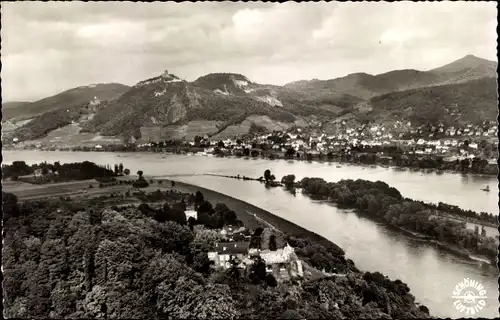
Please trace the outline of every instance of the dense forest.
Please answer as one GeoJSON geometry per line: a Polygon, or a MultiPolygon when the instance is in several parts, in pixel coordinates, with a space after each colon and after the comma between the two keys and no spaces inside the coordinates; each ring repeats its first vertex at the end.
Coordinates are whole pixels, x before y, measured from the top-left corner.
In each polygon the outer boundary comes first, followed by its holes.
{"type": "MultiPolygon", "coordinates": [[[[104,207],[103,201],[71,200],[64,201],[52,200],[19,202],[14,194],[4,193],[4,236],[3,263],[5,316],[11,318],[53,318],[156,319],[179,318],[189,319],[240,318],[251,319],[270,318],[275,319],[326,318],[330,319],[381,318],[428,318],[428,309],[423,306],[417,308],[407,286],[399,280],[391,281],[379,273],[364,273],[356,269],[351,261],[344,258],[343,252],[328,250],[305,239],[298,239],[286,236],[277,242],[287,241],[296,248],[297,256],[312,267],[333,272],[341,270],[346,273],[346,277],[326,277],[305,278],[299,282],[277,283],[273,277],[266,274],[262,261],[257,261],[244,271],[232,266],[227,270],[211,269],[207,254],[222,237],[217,228],[223,225],[239,223],[234,212],[222,204],[213,205],[204,199],[202,193],[190,194],[171,191],[147,196],[144,200],[162,199],[166,202],[158,209],[144,203],[139,206],[104,207]],[[184,210],[193,203],[197,208],[200,220],[187,219],[184,210]]],[[[271,229],[258,229],[253,234],[251,243],[270,247],[271,229]]]]}
{"type": "Polygon", "coordinates": [[[494,262],[497,257],[497,242],[495,238],[486,236],[486,231],[477,229],[473,230],[466,228],[466,223],[452,220],[442,216],[444,214],[458,214],[466,217],[475,214],[478,219],[482,217],[470,211],[466,211],[459,208],[441,203],[438,206],[403,198],[398,190],[380,181],[373,182],[365,180],[342,180],[335,183],[326,181],[320,178],[304,178],[299,184],[303,189],[305,193],[317,198],[329,199],[341,206],[353,207],[374,218],[382,220],[394,226],[400,227],[426,236],[430,239],[442,242],[474,254],[484,255],[494,262]]]}
{"type": "Polygon", "coordinates": [[[32,183],[37,183],[58,182],[90,179],[111,177],[124,174],[128,169],[124,169],[122,164],[114,165],[114,169],[109,165],[105,166],[96,164],[88,161],[72,163],[65,163],[61,165],[59,162],[51,163],[44,162],[39,164],[28,165],[23,161],[15,161],[10,165],[2,164],[2,175],[3,179],[10,178],[13,180],[20,180],[32,183]],[[19,177],[33,175],[33,177],[21,178],[19,177]],[[36,176],[38,170],[40,175],[36,176]]]}
{"type": "Polygon", "coordinates": [[[74,121],[79,120],[81,116],[85,114],[84,106],[77,106],[67,109],[59,109],[47,112],[39,115],[25,125],[15,130],[12,136],[20,140],[21,141],[38,139],[45,136],[52,131],[70,124],[74,121]]]}

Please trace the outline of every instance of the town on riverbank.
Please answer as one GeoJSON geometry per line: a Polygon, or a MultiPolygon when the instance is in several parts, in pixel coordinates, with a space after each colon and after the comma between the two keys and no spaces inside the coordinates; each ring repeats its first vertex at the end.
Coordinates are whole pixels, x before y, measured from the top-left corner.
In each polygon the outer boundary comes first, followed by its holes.
{"type": "Polygon", "coordinates": [[[395,166],[404,170],[408,169],[442,173],[446,171],[491,175],[497,175],[498,169],[496,157],[498,141],[496,124],[492,121],[483,123],[482,126],[466,124],[462,127],[446,127],[442,124],[435,126],[413,126],[409,123],[401,123],[373,125],[365,125],[352,128],[344,122],[336,123],[335,130],[328,130],[329,134],[322,132],[320,122],[317,129],[298,128],[268,133],[260,132],[256,129],[250,134],[223,139],[216,139],[207,135],[195,136],[192,141],[184,140],[144,141],[130,141],[126,144],[99,144],[82,146],[46,145],[23,144],[18,146],[24,149],[53,150],[64,151],[155,152],[225,157],[229,156],[246,157],[260,157],[272,159],[287,159],[313,161],[330,161],[370,165],[395,166]]]}

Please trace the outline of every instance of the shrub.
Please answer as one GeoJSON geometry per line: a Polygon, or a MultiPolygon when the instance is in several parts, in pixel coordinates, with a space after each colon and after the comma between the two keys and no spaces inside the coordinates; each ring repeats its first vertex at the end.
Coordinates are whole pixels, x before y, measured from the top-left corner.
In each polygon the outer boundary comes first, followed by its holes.
{"type": "Polygon", "coordinates": [[[132,185],[133,187],[138,188],[145,188],[149,186],[148,182],[144,179],[138,179],[138,180],[133,182],[132,185]]]}

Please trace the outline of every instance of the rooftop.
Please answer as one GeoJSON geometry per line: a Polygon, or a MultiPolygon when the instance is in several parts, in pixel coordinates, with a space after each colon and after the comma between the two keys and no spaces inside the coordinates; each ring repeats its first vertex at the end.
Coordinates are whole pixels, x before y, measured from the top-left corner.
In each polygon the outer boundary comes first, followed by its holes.
{"type": "Polygon", "coordinates": [[[246,254],[248,251],[250,243],[248,242],[224,242],[222,243],[217,243],[214,250],[216,252],[219,254],[246,254]]]}
{"type": "Polygon", "coordinates": [[[275,250],[277,251],[264,250],[260,252],[260,257],[268,264],[282,263],[286,263],[290,261],[291,260],[291,256],[294,251],[292,247],[291,247],[287,244],[286,248],[275,250]]]}

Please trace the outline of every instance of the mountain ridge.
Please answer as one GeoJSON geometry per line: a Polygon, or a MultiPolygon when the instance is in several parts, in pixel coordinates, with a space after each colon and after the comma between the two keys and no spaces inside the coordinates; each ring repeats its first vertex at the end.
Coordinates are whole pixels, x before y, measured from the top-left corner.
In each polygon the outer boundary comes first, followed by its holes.
{"type": "Polygon", "coordinates": [[[98,84],[92,84],[85,86],[81,86],[64,91],[52,96],[47,97],[30,103],[20,105],[14,108],[2,109],[3,117],[5,119],[19,118],[23,119],[32,118],[41,114],[63,108],[67,108],[86,103],[95,97],[101,100],[112,100],[124,93],[130,88],[125,85],[117,83],[100,83],[98,84]]]}
{"type": "MultiPolygon", "coordinates": [[[[311,118],[334,119],[347,114],[356,119],[370,118],[374,121],[381,117],[385,118],[394,113],[411,119],[419,111],[444,116],[441,111],[460,101],[464,117],[479,120],[496,112],[496,90],[496,62],[468,55],[444,66],[427,71],[422,71],[411,69],[395,70],[375,75],[361,72],[350,74],[344,77],[326,80],[301,80],[281,86],[255,83],[245,76],[237,73],[210,73],[199,77],[193,81],[187,81],[165,71],[158,76],[143,80],[130,87],[121,85],[119,92],[111,91],[111,99],[100,107],[91,110],[92,116],[78,119],[76,112],[72,118],[62,117],[56,112],[43,118],[45,122],[57,115],[57,120],[64,119],[63,123],[78,121],[82,132],[109,136],[132,137],[136,139],[156,139],[160,136],[167,137],[175,126],[173,137],[186,136],[186,128],[194,127],[193,132],[205,132],[211,135],[246,134],[252,126],[262,127],[269,130],[307,124],[311,118]],[[440,112],[431,112],[428,101],[438,103],[440,112]],[[474,114],[475,104],[478,100],[479,111],[474,114]],[[402,112],[408,108],[408,102],[412,107],[409,113],[402,112]],[[464,97],[462,92],[467,92],[471,97],[464,97]],[[148,137],[141,136],[146,132],[150,132],[148,137]]],[[[62,93],[88,90],[90,86],[81,86],[62,93]]],[[[60,110],[61,106],[46,109],[45,113],[60,110]]],[[[430,117],[422,116],[421,121],[435,121],[430,117]]],[[[37,127],[43,121],[38,118],[37,127]]],[[[32,136],[24,130],[24,136],[32,136]]],[[[37,132],[48,131],[41,128],[37,132]]]]}
{"type": "Polygon", "coordinates": [[[485,66],[494,67],[496,72],[497,62],[478,57],[471,54],[469,54],[446,65],[429,70],[429,71],[434,72],[450,72],[459,71],[463,69],[470,68],[475,68],[485,66]]]}
{"type": "Polygon", "coordinates": [[[342,77],[324,80],[301,80],[283,85],[286,87],[298,90],[323,90],[327,88],[333,92],[344,92],[365,99],[391,92],[408,90],[417,88],[440,85],[465,82],[485,77],[496,77],[497,62],[468,55],[445,65],[428,71],[423,71],[412,69],[407,69],[395,70],[375,75],[364,73],[352,73],[342,77]]]}
{"type": "MultiPolygon", "coordinates": [[[[316,78],[310,79],[302,79],[286,83],[282,86],[285,86],[296,83],[318,82],[327,81],[349,77],[349,76],[362,74],[370,76],[378,76],[383,75],[394,72],[405,71],[405,70],[423,72],[432,72],[430,71],[439,72],[444,71],[446,66],[446,69],[456,68],[459,63],[460,65],[464,63],[469,65],[467,67],[471,68],[471,64],[476,65],[480,62],[485,64],[489,64],[496,67],[497,63],[495,61],[482,58],[476,56],[471,54],[465,56],[442,66],[427,70],[407,69],[397,69],[376,74],[373,74],[361,72],[348,73],[347,75],[334,78],[326,79],[320,79],[316,78]]],[[[462,69],[466,68],[465,66],[462,69]]]]}
{"type": "Polygon", "coordinates": [[[16,108],[17,107],[27,104],[31,103],[31,101],[9,101],[5,102],[2,102],[2,109],[16,108]]]}

